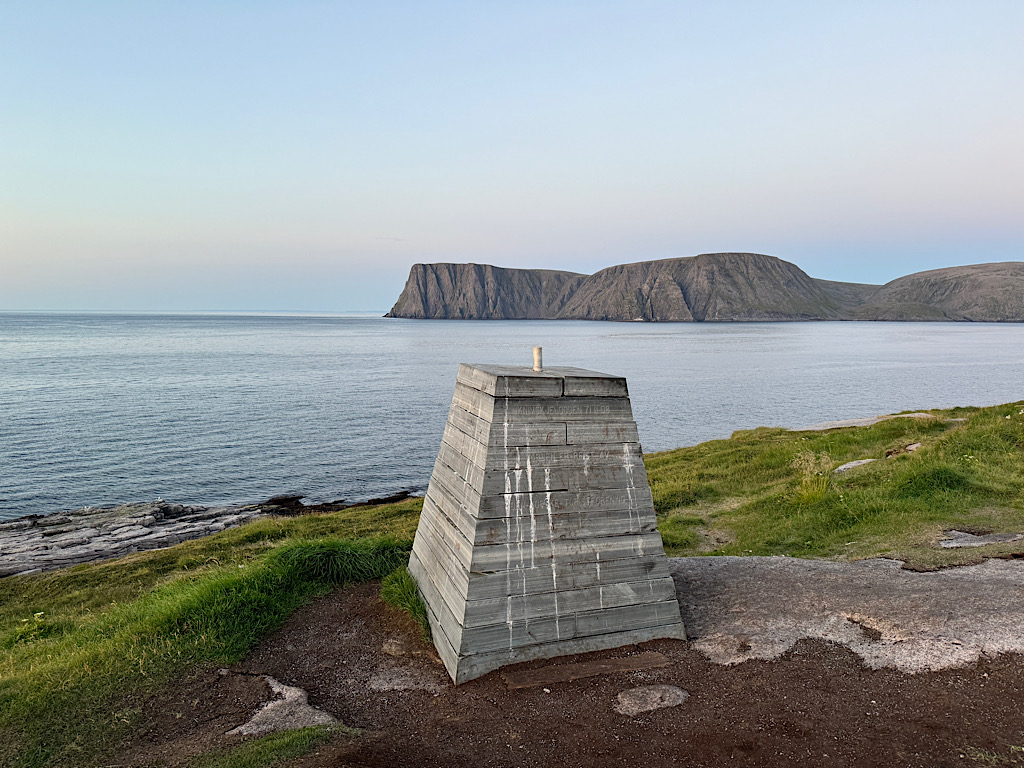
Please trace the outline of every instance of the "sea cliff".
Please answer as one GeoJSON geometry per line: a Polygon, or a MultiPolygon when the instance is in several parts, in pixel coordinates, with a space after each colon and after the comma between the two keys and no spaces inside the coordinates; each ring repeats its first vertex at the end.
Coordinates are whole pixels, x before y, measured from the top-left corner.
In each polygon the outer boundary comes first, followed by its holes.
{"type": "Polygon", "coordinates": [[[746,253],[717,253],[613,266],[591,275],[551,270],[511,269],[488,265],[442,263],[413,265],[406,286],[387,317],[430,319],[558,319],[701,322],[746,321],[855,320],[1024,322],[1024,262],[1009,262],[955,267],[911,274],[882,285],[836,282],[813,278],[793,264],[769,255],[746,253]]]}

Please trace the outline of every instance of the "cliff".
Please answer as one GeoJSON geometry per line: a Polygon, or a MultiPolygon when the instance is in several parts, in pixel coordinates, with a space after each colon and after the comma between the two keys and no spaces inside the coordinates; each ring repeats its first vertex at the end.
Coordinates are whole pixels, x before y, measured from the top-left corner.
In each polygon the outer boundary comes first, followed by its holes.
{"type": "Polygon", "coordinates": [[[721,253],[620,265],[589,275],[549,270],[508,269],[478,264],[414,264],[402,294],[387,316],[411,318],[635,320],[654,321],[937,320],[1024,322],[1024,263],[985,264],[927,271],[903,277],[881,286],[813,279],[793,264],[771,256],[745,253],[721,253]]]}
{"type": "Polygon", "coordinates": [[[550,270],[508,269],[487,265],[438,263],[434,264],[417,264],[412,267],[406,286],[388,317],[443,319],[543,319],[555,317],[586,276],[575,273],[550,270]]]}
{"type": "Polygon", "coordinates": [[[756,254],[706,254],[700,256],[623,265],[606,269],[584,279],[557,318],[614,320],[685,321],[835,319],[839,314],[839,304],[811,278],[794,265],[773,257],[756,254]]]}

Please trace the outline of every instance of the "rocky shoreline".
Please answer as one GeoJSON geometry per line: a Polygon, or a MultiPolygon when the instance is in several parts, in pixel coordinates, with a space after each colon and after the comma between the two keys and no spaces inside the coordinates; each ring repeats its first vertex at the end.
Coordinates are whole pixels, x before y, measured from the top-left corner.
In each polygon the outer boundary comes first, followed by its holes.
{"type": "Polygon", "coordinates": [[[404,491],[388,497],[352,504],[337,502],[312,506],[302,505],[301,496],[276,497],[260,504],[207,507],[169,503],[161,500],[99,508],[89,507],[47,515],[31,515],[0,523],[0,577],[32,574],[84,563],[119,557],[136,552],[167,547],[220,532],[268,515],[291,515],[335,511],[353,507],[396,502],[408,497],[410,492],[404,491]]]}

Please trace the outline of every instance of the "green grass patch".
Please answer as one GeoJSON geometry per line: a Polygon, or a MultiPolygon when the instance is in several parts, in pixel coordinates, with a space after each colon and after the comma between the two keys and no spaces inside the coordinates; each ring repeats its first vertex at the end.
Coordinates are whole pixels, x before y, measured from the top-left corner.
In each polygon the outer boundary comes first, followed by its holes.
{"type": "MultiPolygon", "coordinates": [[[[850,559],[883,555],[905,560],[913,567],[933,567],[975,561],[983,555],[976,550],[940,550],[936,542],[944,529],[957,528],[981,532],[1024,531],[1024,402],[988,408],[964,408],[931,412],[935,418],[895,418],[873,425],[805,434],[765,428],[734,433],[732,438],[645,457],[660,527],[668,554],[748,554],[850,559]],[[831,471],[844,462],[871,457],[877,461],[835,476],[831,471]],[[920,442],[922,448],[906,453],[906,446],[920,442]]],[[[985,555],[1024,550],[1019,543],[986,547],[985,555]]]]}
{"type": "Polygon", "coordinates": [[[432,637],[427,615],[427,609],[419,593],[416,582],[404,564],[393,571],[382,580],[381,587],[381,597],[385,603],[407,613],[416,621],[420,628],[422,639],[429,643],[432,637]]]}
{"type": "Polygon", "coordinates": [[[964,748],[961,757],[966,759],[973,763],[988,766],[1024,766],[1024,745],[1008,744],[1005,751],[997,751],[978,748],[970,746],[964,748]]]}
{"type": "Polygon", "coordinates": [[[89,766],[129,735],[139,713],[132,703],[138,696],[203,663],[229,664],[239,660],[267,633],[308,600],[338,585],[380,578],[406,563],[421,501],[361,509],[367,520],[358,521],[342,514],[263,521],[174,548],[42,575],[4,579],[0,588],[0,766],[89,766]],[[368,520],[409,537],[337,538],[336,533],[365,532],[368,520]]]}
{"type": "Polygon", "coordinates": [[[409,499],[398,503],[374,507],[359,507],[334,513],[263,519],[205,538],[183,543],[171,548],[138,553],[107,562],[84,565],[29,577],[0,579],[0,634],[39,611],[44,611],[48,620],[70,619],[76,622],[117,605],[135,600],[163,583],[224,567],[247,565],[285,543],[298,540],[313,541],[328,538],[354,539],[387,536],[400,541],[412,541],[423,499],[409,499]]]}
{"type": "Polygon", "coordinates": [[[325,742],[339,732],[355,734],[356,731],[340,726],[315,726],[271,734],[242,744],[229,750],[222,750],[197,757],[188,763],[188,768],[274,768],[291,759],[303,756],[325,742]]]}
{"type": "Polygon", "coordinates": [[[700,517],[683,513],[675,513],[667,516],[659,522],[659,528],[661,532],[664,545],[668,550],[693,549],[699,544],[700,538],[699,529],[705,525],[704,519],[700,517]]]}

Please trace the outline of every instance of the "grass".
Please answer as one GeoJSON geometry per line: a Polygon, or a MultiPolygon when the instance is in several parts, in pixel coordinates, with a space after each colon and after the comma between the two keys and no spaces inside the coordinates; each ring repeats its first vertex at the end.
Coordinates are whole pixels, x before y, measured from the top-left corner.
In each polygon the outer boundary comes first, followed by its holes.
{"type": "Polygon", "coordinates": [[[118,605],[137,600],[162,584],[224,568],[244,566],[259,560],[273,550],[291,541],[316,541],[328,538],[360,539],[386,536],[401,541],[412,541],[423,499],[410,499],[403,502],[375,507],[361,507],[325,515],[312,515],[289,518],[267,518],[205,538],[187,542],[171,548],[140,553],[107,562],[80,566],[28,577],[0,579],[0,648],[6,631],[42,610],[47,622],[79,621],[118,605]]]}
{"type": "MultiPolygon", "coordinates": [[[[291,518],[266,519],[175,547],[49,573],[0,580],[0,767],[93,766],[133,732],[141,697],[200,665],[234,663],[303,603],[341,584],[381,578],[384,600],[412,614],[427,633],[424,607],[405,566],[423,500],[411,499],[399,503],[291,518]]],[[[973,532],[1024,531],[1024,402],[989,408],[966,408],[932,412],[932,418],[890,419],[874,426],[805,434],[765,428],[736,433],[732,438],[645,457],[663,541],[669,554],[774,555],[843,559],[877,556],[897,557],[921,569],[974,561],[985,555],[1024,552],[1024,542],[993,545],[980,550],[943,550],[936,545],[942,531],[953,527],[973,532]],[[878,460],[838,476],[831,471],[841,463],[866,457],[878,460]],[[904,448],[919,441],[923,447],[909,454],[904,448]]],[[[320,730],[260,739],[192,766],[268,766],[316,743],[320,730]]]]}
{"type": "Polygon", "coordinates": [[[380,578],[406,563],[420,502],[412,501],[362,510],[363,520],[342,514],[262,521],[171,549],[138,554],[122,560],[0,581],[0,766],[88,766],[128,735],[139,714],[133,698],[202,663],[230,664],[242,658],[258,640],[309,599],[337,585],[380,578]],[[405,537],[337,538],[338,533],[376,533],[389,530],[405,537]]]}
{"type": "Polygon", "coordinates": [[[966,758],[972,762],[990,766],[1024,766],[1024,745],[1007,745],[1007,753],[973,747],[966,747],[960,755],[961,758],[966,758]]]}
{"type": "MultiPolygon", "coordinates": [[[[936,544],[943,530],[954,528],[976,532],[1024,531],[1024,402],[988,408],[963,408],[931,412],[933,417],[889,419],[873,426],[804,434],[765,428],[735,433],[732,438],[647,456],[647,468],[663,538],[668,554],[776,555],[844,559],[883,556],[906,560],[911,567],[928,568],[977,561],[983,554],[977,550],[941,550],[936,544]],[[841,463],[869,457],[877,461],[838,475],[831,471],[841,463]],[[919,441],[923,447],[909,454],[904,448],[919,441]]],[[[1020,542],[986,547],[984,555],[1024,551],[1020,542]]]]}
{"type": "Polygon", "coordinates": [[[428,620],[426,606],[419,594],[416,582],[404,564],[386,576],[381,582],[381,597],[384,602],[400,610],[407,612],[420,626],[422,639],[429,643],[431,639],[431,631],[428,620]]]}
{"type": "Polygon", "coordinates": [[[221,750],[204,755],[189,762],[188,768],[274,768],[285,761],[304,755],[326,741],[339,731],[351,734],[357,733],[342,726],[314,726],[271,734],[239,745],[229,750],[221,750]]]}

